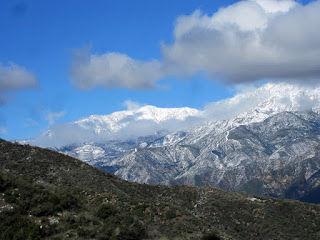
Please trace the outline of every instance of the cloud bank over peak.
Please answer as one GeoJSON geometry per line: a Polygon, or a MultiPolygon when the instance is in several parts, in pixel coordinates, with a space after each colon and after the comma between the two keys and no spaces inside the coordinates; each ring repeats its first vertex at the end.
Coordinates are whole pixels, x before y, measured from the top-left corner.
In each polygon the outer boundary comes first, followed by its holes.
{"type": "Polygon", "coordinates": [[[88,89],[96,87],[114,88],[147,89],[157,87],[156,82],[167,76],[189,77],[199,72],[203,72],[213,80],[219,79],[229,84],[234,84],[257,81],[262,79],[289,80],[307,82],[320,80],[320,34],[318,30],[320,19],[320,1],[311,2],[304,7],[294,0],[247,0],[237,2],[229,6],[220,9],[211,15],[204,14],[198,9],[191,14],[178,17],[173,30],[174,42],[170,44],[162,44],[162,59],[146,62],[133,59],[124,54],[116,53],[107,53],[100,55],[92,54],[88,51],[86,57],[82,58],[76,57],[71,65],[70,72],[72,83],[82,89],[88,89]]]}

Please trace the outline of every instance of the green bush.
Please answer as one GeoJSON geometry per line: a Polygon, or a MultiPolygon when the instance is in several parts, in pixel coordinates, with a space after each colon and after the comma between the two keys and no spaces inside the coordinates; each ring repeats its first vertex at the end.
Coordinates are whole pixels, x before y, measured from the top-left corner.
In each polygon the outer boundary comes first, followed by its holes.
{"type": "Polygon", "coordinates": [[[216,231],[211,231],[208,233],[203,235],[201,239],[202,240],[220,240],[221,238],[217,235],[216,231]]]}
{"type": "Polygon", "coordinates": [[[169,209],[166,213],[166,218],[168,219],[172,219],[177,217],[176,212],[176,210],[174,209],[169,209]]]}
{"type": "Polygon", "coordinates": [[[41,233],[38,225],[37,225],[26,218],[13,211],[9,211],[1,213],[0,218],[0,239],[7,240],[12,240],[10,239],[19,240],[36,240],[41,239],[41,233]]]}
{"type": "Polygon", "coordinates": [[[80,207],[79,199],[72,194],[68,192],[64,191],[59,191],[57,194],[60,200],[60,205],[61,205],[63,209],[71,210],[72,209],[76,209],[80,207]]]}
{"type": "Polygon", "coordinates": [[[6,194],[5,193],[4,200],[8,203],[16,203],[16,197],[12,195],[6,194]]]}
{"type": "Polygon", "coordinates": [[[99,218],[104,219],[104,220],[111,216],[112,216],[116,213],[116,209],[111,205],[108,205],[104,204],[100,206],[96,214],[99,218]]]}
{"type": "Polygon", "coordinates": [[[39,204],[35,207],[31,209],[31,214],[35,216],[47,216],[55,214],[59,208],[57,206],[50,202],[44,202],[43,204],[39,204]]]}
{"type": "Polygon", "coordinates": [[[140,240],[146,238],[147,236],[145,229],[142,224],[138,222],[133,220],[134,219],[129,216],[119,216],[115,217],[110,217],[103,225],[99,239],[102,240],[106,239],[111,240],[140,240]]]}

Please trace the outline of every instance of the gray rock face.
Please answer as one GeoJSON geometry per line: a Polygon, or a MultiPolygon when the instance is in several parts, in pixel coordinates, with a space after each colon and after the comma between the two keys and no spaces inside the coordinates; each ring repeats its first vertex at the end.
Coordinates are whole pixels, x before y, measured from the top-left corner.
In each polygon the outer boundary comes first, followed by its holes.
{"type": "Polygon", "coordinates": [[[151,184],[187,184],[205,186],[217,186],[225,189],[240,190],[252,193],[301,199],[308,193],[316,189],[320,182],[318,177],[320,173],[320,160],[318,156],[320,147],[320,116],[313,112],[305,113],[281,112],[261,122],[238,126],[218,133],[214,132],[198,139],[198,141],[194,141],[195,137],[185,133],[180,133],[180,140],[176,143],[169,146],[156,147],[152,145],[160,145],[161,139],[152,143],[146,148],[132,150],[121,157],[104,164],[102,166],[116,169],[115,174],[127,180],[151,184]]]}
{"type": "MultiPolygon", "coordinates": [[[[114,159],[118,158],[122,156],[133,149],[138,148],[142,148],[147,146],[149,142],[152,142],[161,137],[167,133],[166,131],[162,131],[156,133],[153,135],[145,137],[140,137],[136,139],[122,140],[124,141],[116,140],[109,140],[102,143],[96,142],[88,142],[81,144],[77,144],[69,145],[62,147],[51,147],[50,149],[58,151],[81,160],[95,166],[99,166],[114,159]]],[[[114,171],[110,168],[108,171],[113,173],[114,171]]]]}

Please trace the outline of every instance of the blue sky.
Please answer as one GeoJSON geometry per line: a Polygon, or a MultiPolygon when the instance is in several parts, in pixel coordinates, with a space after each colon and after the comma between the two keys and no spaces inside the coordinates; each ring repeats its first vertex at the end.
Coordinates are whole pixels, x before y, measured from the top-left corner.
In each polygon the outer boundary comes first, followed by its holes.
{"type": "MultiPolygon", "coordinates": [[[[228,56],[218,52],[225,46],[217,42],[212,46],[212,40],[231,30],[224,25],[215,26],[213,31],[204,32],[201,28],[214,13],[222,12],[218,9],[234,6],[230,11],[239,12],[239,18],[231,21],[242,21],[240,12],[252,7],[237,4],[238,1],[180,0],[171,1],[165,0],[122,0],[116,1],[90,0],[51,0],[7,1],[1,0],[0,5],[0,75],[0,115],[0,137],[8,140],[32,138],[46,130],[53,124],[65,123],[83,118],[93,114],[109,114],[113,112],[127,109],[123,102],[127,100],[159,107],[190,107],[202,109],[209,103],[232,96],[235,92],[234,87],[240,84],[253,84],[266,79],[293,79],[292,75],[282,72],[273,65],[260,71],[249,71],[253,61],[267,67],[270,62],[244,60],[244,67],[235,68],[238,62],[229,63],[228,56]],[[112,69],[113,65],[105,70],[100,65],[116,62],[115,68],[120,67],[120,72],[112,69]],[[129,67],[120,64],[124,60],[130,63],[129,67]],[[195,22],[197,28],[187,28],[195,22]],[[19,70],[19,75],[12,75],[19,70]],[[86,59],[81,61],[81,55],[86,59]],[[197,50],[200,45],[199,56],[197,50]]],[[[306,69],[297,61],[283,59],[283,69],[297,65],[302,67],[293,73],[306,79],[318,77],[317,73],[311,76],[302,74],[306,69]]],[[[304,7],[311,1],[291,1],[283,1],[289,6],[281,6],[283,13],[295,11],[285,9],[293,4],[302,4],[296,8],[301,12],[313,11],[304,7]]],[[[299,14],[293,15],[287,21],[279,20],[287,30],[290,24],[289,35],[301,31],[295,28],[294,20],[299,20],[299,14]]],[[[319,39],[312,32],[314,19],[310,19],[310,32],[302,34],[308,39],[297,43],[305,52],[305,44],[311,44],[306,40],[319,39]]],[[[274,46],[274,39],[282,39],[276,30],[270,27],[270,39],[265,37],[266,44],[274,46]]],[[[265,26],[249,26],[250,29],[242,29],[247,23],[236,24],[240,26],[235,33],[238,38],[238,32],[252,32],[265,26]]],[[[227,18],[230,24],[230,16],[226,10],[219,19],[227,18]]],[[[274,17],[268,19],[269,26],[283,26],[272,22],[274,17]]],[[[240,53],[229,59],[241,59],[245,53],[240,53]]],[[[284,53],[292,56],[293,50],[283,48],[284,53]]],[[[315,62],[315,58],[309,57],[307,62],[315,62]]],[[[311,8],[317,10],[319,3],[311,8]]],[[[260,65],[255,65],[253,69],[258,69],[260,65]]],[[[318,42],[313,47],[318,49],[318,42]]],[[[238,42],[245,41],[241,37],[238,42]]]]}

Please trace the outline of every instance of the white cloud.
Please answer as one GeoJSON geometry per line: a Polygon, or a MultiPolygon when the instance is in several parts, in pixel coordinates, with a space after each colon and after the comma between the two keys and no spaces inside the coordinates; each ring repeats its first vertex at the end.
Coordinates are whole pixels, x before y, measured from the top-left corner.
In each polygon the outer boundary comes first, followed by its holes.
{"type": "Polygon", "coordinates": [[[320,33],[319,29],[320,15],[320,1],[311,2],[304,7],[294,0],[247,0],[237,2],[227,7],[220,9],[211,15],[203,14],[199,9],[190,15],[180,16],[176,21],[173,33],[174,37],[173,44],[162,44],[162,60],[146,62],[135,60],[124,54],[116,53],[107,53],[100,55],[91,54],[87,53],[86,57],[76,57],[70,68],[71,78],[73,84],[83,89],[89,89],[94,87],[142,89],[152,88],[159,79],[168,76],[189,77],[198,72],[205,72],[208,77],[214,80],[219,79],[231,84],[237,84],[245,82],[254,82],[261,79],[311,81],[316,81],[320,79],[320,33]]]}
{"type": "Polygon", "coordinates": [[[126,107],[128,111],[129,110],[136,110],[140,108],[141,107],[143,106],[139,103],[134,101],[128,100],[126,100],[122,105],[126,107]]]}
{"type": "Polygon", "coordinates": [[[51,126],[55,123],[56,119],[57,120],[65,115],[67,113],[64,111],[60,111],[62,112],[51,112],[47,113],[47,116],[46,114],[45,118],[48,122],[50,127],[51,126]]]}
{"type": "Polygon", "coordinates": [[[1,105],[5,104],[8,100],[7,96],[5,94],[9,91],[17,91],[30,88],[34,88],[37,87],[38,83],[35,75],[24,67],[11,62],[7,66],[3,65],[0,61],[0,105],[1,105]]]}
{"type": "Polygon", "coordinates": [[[311,39],[319,39],[320,34],[317,30],[320,19],[320,3],[313,4],[303,7],[292,1],[272,1],[251,0],[247,1],[241,1],[220,10],[211,16],[202,14],[199,10],[188,16],[183,16],[178,19],[175,28],[175,42],[171,45],[163,45],[163,56],[171,71],[178,75],[184,72],[190,75],[203,70],[211,79],[221,78],[230,83],[248,82],[268,78],[295,78],[299,77],[312,78],[320,65],[320,41],[317,42],[318,49],[308,44],[311,39]],[[298,26],[306,24],[311,31],[306,31],[298,26]],[[303,34],[303,45],[297,46],[303,34]],[[294,44],[298,49],[289,46],[294,44]],[[281,44],[282,41],[290,44],[281,44]],[[288,30],[291,36],[287,36],[288,30]],[[303,16],[308,14],[308,18],[303,16]],[[295,34],[300,37],[293,36],[295,34]]]}
{"type": "Polygon", "coordinates": [[[37,81],[35,75],[29,71],[24,67],[14,64],[16,63],[10,62],[8,66],[5,66],[0,63],[0,90],[3,91],[8,91],[12,90],[14,91],[23,89],[28,88],[33,88],[37,86],[37,81]]]}
{"type": "Polygon", "coordinates": [[[70,76],[73,85],[82,89],[90,89],[96,87],[103,87],[111,89],[116,88],[145,89],[156,88],[155,82],[162,77],[161,64],[160,62],[156,60],[148,62],[138,61],[131,58],[124,54],[116,53],[108,53],[101,55],[90,54],[90,49],[84,49],[76,52],[75,56],[70,68],[70,76]]]}
{"type": "Polygon", "coordinates": [[[295,1],[291,0],[251,0],[257,2],[265,11],[267,13],[274,13],[283,12],[287,12],[292,8],[298,4],[295,1]]]}

